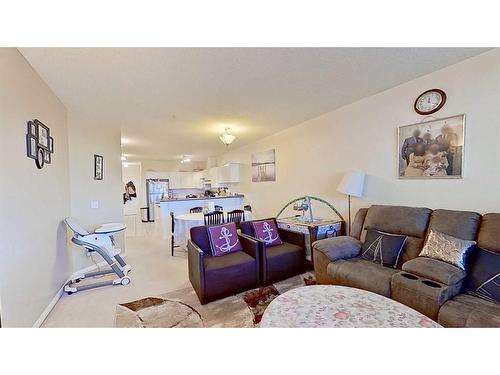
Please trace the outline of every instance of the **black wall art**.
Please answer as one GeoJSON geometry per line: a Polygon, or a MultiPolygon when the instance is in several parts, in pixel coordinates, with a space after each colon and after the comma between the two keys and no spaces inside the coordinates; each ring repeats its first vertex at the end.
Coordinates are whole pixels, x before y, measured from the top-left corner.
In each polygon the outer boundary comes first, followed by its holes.
{"type": "Polygon", "coordinates": [[[42,169],[45,164],[51,164],[52,159],[52,155],[54,152],[54,140],[50,135],[50,128],[38,120],[27,121],[27,132],[26,136],[27,154],[28,158],[34,159],[38,169],[42,169]]]}
{"type": "Polygon", "coordinates": [[[103,180],[103,156],[98,155],[94,155],[94,180],[103,180]]]}

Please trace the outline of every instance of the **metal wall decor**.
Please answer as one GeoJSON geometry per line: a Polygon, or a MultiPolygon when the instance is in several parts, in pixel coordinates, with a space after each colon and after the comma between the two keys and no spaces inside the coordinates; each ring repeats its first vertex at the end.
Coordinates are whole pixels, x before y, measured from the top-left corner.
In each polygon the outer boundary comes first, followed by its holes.
{"type": "Polygon", "coordinates": [[[52,159],[52,155],[54,152],[54,140],[50,135],[50,129],[40,121],[36,119],[27,122],[27,132],[26,137],[27,153],[27,157],[35,160],[35,163],[38,169],[42,169],[45,164],[51,164],[52,159]]]}

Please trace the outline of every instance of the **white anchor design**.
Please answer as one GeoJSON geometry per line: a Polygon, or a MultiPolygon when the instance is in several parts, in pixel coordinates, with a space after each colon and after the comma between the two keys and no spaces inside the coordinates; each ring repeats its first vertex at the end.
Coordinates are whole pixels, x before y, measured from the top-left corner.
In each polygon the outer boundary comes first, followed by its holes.
{"type": "Polygon", "coordinates": [[[265,238],[260,238],[260,240],[262,240],[268,244],[269,244],[275,241],[278,237],[277,235],[273,239],[272,234],[274,231],[269,224],[270,223],[264,222],[263,227],[263,232],[267,234],[267,237],[265,238]]]}
{"type": "Polygon", "coordinates": [[[227,228],[223,227],[221,230],[221,236],[218,238],[222,240],[225,239],[226,243],[220,246],[216,245],[216,247],[220,249],[220,251],[224,252],[224,253],[228,252],[237,245],[236,241],[232,246],[229,239],[233,236],[227,228]]]}

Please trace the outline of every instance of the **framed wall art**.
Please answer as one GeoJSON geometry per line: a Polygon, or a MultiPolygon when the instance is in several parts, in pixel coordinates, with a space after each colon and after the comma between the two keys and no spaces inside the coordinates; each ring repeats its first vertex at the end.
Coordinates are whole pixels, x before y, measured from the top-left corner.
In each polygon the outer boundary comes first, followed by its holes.
{"type": "Polygon", "coordinates": [[[94,180],[103,180],[103,156],[98,155],[94,155],[94,180]]]}
{"type": "Polygon", "coordinates": [[[457,179],[463,177],[465,133],[465,114],[438,119],[425,122],[398,127],[398,174],[400,179],[438,179],[453,178],[457,179]]]}
{"type": "Polygon", "coordinates": [[[36,167],[40,169],[46,164],[51,164],[52,160],[52,155],[54,151],[54,140],[50,133],[50,128],[37,119],[35,119],[27,122],[26,147],[27,157],[35,160],[36,167]]]}

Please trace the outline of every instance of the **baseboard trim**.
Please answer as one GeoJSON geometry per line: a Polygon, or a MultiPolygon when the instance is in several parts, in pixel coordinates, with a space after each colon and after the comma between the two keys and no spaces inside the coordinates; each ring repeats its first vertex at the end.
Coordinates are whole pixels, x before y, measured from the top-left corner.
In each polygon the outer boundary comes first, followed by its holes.
{"type": "MultiPolygon", "coordinates": [[[[32,327],[35,328],[40,328],[50,313],[64,293],[64,288],[69,281],[83,273],[91,272],[95,270],[100,267],[106,266],[108,265],[106,261],[102,261],[98,263],[85,268],[75,271],[71,275],[62,286],[58,291],[54,297],[43,311],[39,317],[35,322],[32,327]]],[[[126,254],[121,257],[126,259],[126,254]]]]}

